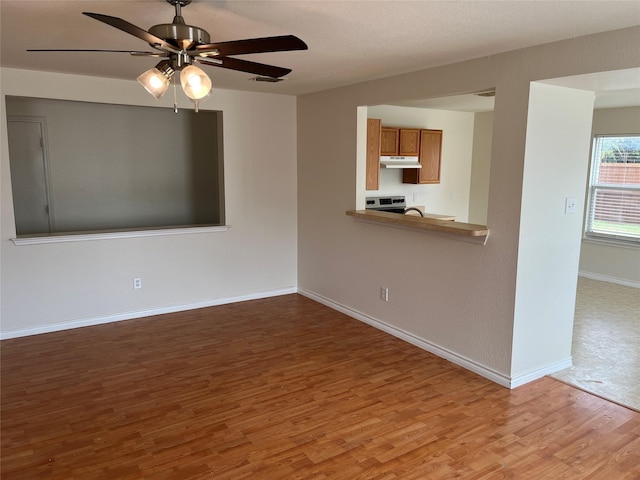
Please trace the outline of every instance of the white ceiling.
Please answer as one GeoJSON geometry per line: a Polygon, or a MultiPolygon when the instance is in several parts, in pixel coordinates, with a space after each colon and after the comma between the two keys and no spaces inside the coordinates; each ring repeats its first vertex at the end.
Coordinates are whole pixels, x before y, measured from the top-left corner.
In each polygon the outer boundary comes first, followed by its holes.
{"type": "MultiPolygon", "coordinates": [[[[596,93],[595,108],[616,108],[630,106],[640,106],[640,67],[622,70],[556,78],[541,81],[541,83],[587,91],[592,91],[596,93]]],[[[467,94],[435,98],[410,100],[395,102],[391,105],[418,108],[426,108],[468,112],[485,112],[494,110],[494,97],[486,95],[487,91],[467,94]]]]}
{"type": "MultiPolygon", "coordinates": [[[[288,34],[297,35],[309,45],[309,51],[283,52],[242,56],[243,59],[292,68],[287,80],[279,83],[261,83],[250,81],[253,75],[212,67],[206,67],[216,87],[297,95],[394,75],[544,43],[605,31],[640,25],[640,1],[388,1],[328,1],[304,0],[220,1],[194,0],[181,11],[187,23],[207,29],[213,42],[288,34]]],[[[121,53],[26,53],[27,48],[85,48],[135,50],[149,49],[143,41],[81,14],[85,11],[116,16],[145,29],[155,24],[171,22],[175,10],[164,0],[71,0],[0,0],[0,65],[8,67],[127,79],[133,79],[156,63],[158,59],[134,57],[121,53]]]]}

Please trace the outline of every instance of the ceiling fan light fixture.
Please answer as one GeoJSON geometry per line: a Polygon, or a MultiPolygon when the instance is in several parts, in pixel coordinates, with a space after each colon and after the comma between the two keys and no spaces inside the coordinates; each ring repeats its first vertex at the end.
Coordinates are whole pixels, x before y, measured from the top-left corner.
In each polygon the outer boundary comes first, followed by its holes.
{"type": "Polygon", "coordinates": [[[198,112],[198,103],[211,93],[211,78],[192,62],[196,62],[258,75],[254,80],[262,82],[281,82],[283,76],[291,73],[291,69],[235,58],[236,55],[245,55],[257,53],[284,52],[295,50],[308,50],[307,44],[294,35],[282,35],[212,43],[208,32],[202,28],[187,24],[182,16],[182,8],[190,4],[193,0],[164,0],[175,8],[175,15],[172,22],[155,25],[146,30],[117,17],[91,12],[81,12],[85,15],[144,41],[159,52],[95,49],[48,49],[26,50],[41,52],[49,51],[72,52],[121,52],[136,56],[153,57],[161,57],[165,59],[139,76],[137,80],[146,90],[158,100],[165,94],[174,78],[173,98],[174,109],[177,113],[176,83],[178,78],[172,76],[180,69],[180,81],[183,91],[195,104],[198,112]]]}
{"type": "Polygon", "coordinates": [[[157,99],[160,99],[168,89],[170,85],[171,78],[174,72],[174,70],[170,62],[165,60],[161,62],[153,68],[146,71],[137,78],[138,82],[150,93],[157,99]]]}
{"type": "Polygon", "coordinates": [[[191,99],[195,101],[201,100],[210,94],[212,87],[212,81],[203,70],[193,65],[190,65],[182,69],[180,77],[182,87],[186,95],[191,99]]]}
{"type": "Polygon", "coordinates": [[[284,35],[211,43],[209,33],[204,29],[186,24],[181,12],[182,7],[189,5],[193,0],[165,0],[175,8],[175,14],[172,23],[155,25],[146,30],[117,17],[98,13],[81,12],[87,16],[146,42],[151,47],[159,52],[104,49],[40,49],[27,51],[50,52],[113,52],[128,53],[133,56],[160,57],[167,59],[137,77],[138,82],[157,99],[161,98],[169,88],[172,79],[174,79],[174,110],[177,111],[176,87],[177,79],[174,74],[177,70],[181,71],[181,84],[184,92],[195,104],[196,112],[198,108],[198,103],[210,94],[212,87],[212,80],[200,69],[192,64],[195,62],[258,75],[254,80],[266,82],[279,82],[283,76],[291,72],[291,69],[235,58],[236,55],[241,55],[300,50],[308,50],[307,44],[294,35],[284,35]]]}

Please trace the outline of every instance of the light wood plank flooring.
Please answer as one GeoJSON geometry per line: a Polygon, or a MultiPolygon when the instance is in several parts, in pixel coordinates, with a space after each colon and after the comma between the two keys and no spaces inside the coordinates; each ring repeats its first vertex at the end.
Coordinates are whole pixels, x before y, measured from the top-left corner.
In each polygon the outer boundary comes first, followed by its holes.
{"type": "Polygon", "coordinates": [[[349,479],[640,479],[640,417],[638,413],[547,377],[511,391],[391,336],[298,295],[285,296],[3,341],[1,345],[1,476],[3,480],[34,479],[349,479]]]}

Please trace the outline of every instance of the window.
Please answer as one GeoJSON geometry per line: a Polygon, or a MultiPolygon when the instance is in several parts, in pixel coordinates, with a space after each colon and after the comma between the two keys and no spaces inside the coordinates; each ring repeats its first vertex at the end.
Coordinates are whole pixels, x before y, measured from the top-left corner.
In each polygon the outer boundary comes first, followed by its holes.
{"type": "Polygon", "coordinates": [[[586,238],[601,239],[640,245],[640,135],[624,135],[625,136],[596,136],[594,140],[589,188],[589,194],[585,233],[586,238]]]}

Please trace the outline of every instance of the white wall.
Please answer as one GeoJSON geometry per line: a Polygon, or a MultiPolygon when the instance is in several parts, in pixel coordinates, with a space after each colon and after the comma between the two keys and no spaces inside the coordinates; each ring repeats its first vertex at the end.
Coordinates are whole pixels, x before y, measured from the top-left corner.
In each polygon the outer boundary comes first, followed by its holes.
{"type": "Polygon", "coordinates": [[[405,195],[408,206],[416,205],[425,206],[425,211],[438,214],[454,215],[458,221],[467,222],[468,218],[474,120],[474,113],[449,111],[433,109],[413,108],[384,105],[368,107],[368,117],[382,119],[382,125],[387,126],[443,130],[441,157],[441,180],[439,184],[418,185],[402,183],[402,169],[380,169],[380,187],[379,191],[368,191],[367,195],[405,195]],[[414,194],[418,195],[414,201],[414,194]]]}
{"type": "MultiPolygon", "coordinates": [[[[2,217],[0,226],[1,288],[0,328],[4,337],[135,316],[156,312],[294,291],[297,283],[296,260],[296,98],[289,96],[218,90],[200,107],[224,111],[225,184],[228,231],[149,237],[106,239],[66,243],[16,246],[9,240],[15,236],[6,130],[5,95],[11,95],[170,107],[171,98],[158,103],[135,82],[9,69],[1,69],[2,110],[0,114],[2,123],[0,176],[2,217]],[[132,290],[133,276],[143,277],[143,290],[132,290]]],[[[192,108],[186,97],[180,97],[181,107],[192,108]]]]}
{"type": "MultiPolygon", "coordinates": [[[[610,245],[592,240],[583,240],[581,249],[580,262],[580,274],[588,277],[640,288],[640,249],[632,247],[610,245]]],[[[593,118],[592,134],[640,134],[640,107],[625,107],[627,108],[594,109],[593,118]]]]}
{"type": "Polygon", "coordinates": [[[532,83],[529,97],[518,254],[512,374],[525,375],[545,365],[570,364],[571,346],[580,245],[580,236],[584,206],[583,191],[586,179],[592,115],[595,96],[592,92],[532,83]],[[565,214],[565,201],[567,197],[576,198],[577,213],[565,214]]]}
{"type": "MultiPolygon", "coordinates": [[[[298,184],[299,288],[306,294],[420,344],[505,385],[514,386],[557,369],[558,365],[548,365],[546,352],[536,358],[521,352],[520,329],[535,329],[535,316],[518,320],[518,341],[514,343],[514,330],[518,265],[525,261],[536,262],[546,271],[555,258],[542,256],[532,249],[533,259],[524,259],[519,251],[521,209],[530,83],[537,80],[640,66],[640,52],[627,46],[640,42],[640,28],[632,28],[535,47],[298,97],[298,184]],[[491,233],[484,247],[426,233],[359,222],[345,215],[346,210],[356,208],[362,194],[355,191],[361,183],[356,166],[358,106],[387,104],[401,100],[438,97],[489,89],[496,87],[487,223],[491,233]],[[381,285],[391,289],[388,303],[378,299],[381,285]]],[[[536,333],[537,338],[555,335],[552,325],[544,322],[536,333]]],[[[565,243],[565,239],[551,236],[544,240],[553,249],[565,243]]],[[[544,289],[538,301],[547,302],[544,289]]],[[[577,277],[577,261],[572,276],[577,277]]],[[[546,189],[543,182],[535,188],[546,189]]]]}

